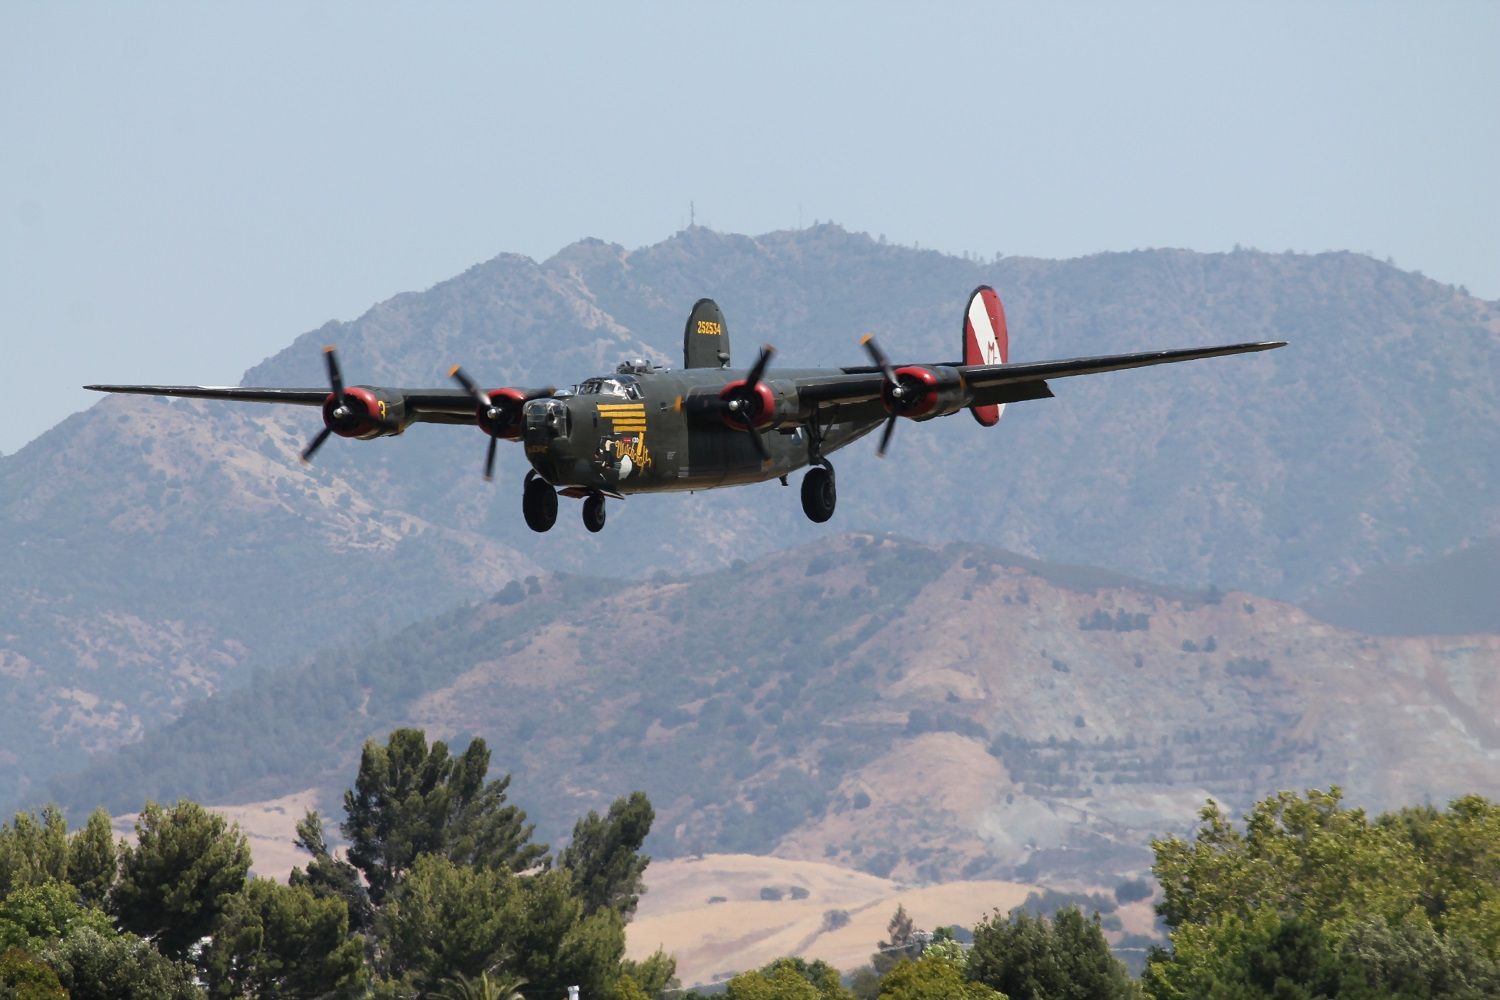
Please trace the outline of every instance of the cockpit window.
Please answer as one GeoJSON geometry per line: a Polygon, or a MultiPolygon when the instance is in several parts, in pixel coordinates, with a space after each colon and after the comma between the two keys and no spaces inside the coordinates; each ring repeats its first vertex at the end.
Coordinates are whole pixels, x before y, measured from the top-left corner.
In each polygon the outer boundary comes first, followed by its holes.
{"type": "Polygon", "coordinates": [[[633,400],[641,399],[641,391],[634,377],[621,375],[591,378],[579,384],[574,391],[578,396],[598,395],[617,396],[633,400]]]}

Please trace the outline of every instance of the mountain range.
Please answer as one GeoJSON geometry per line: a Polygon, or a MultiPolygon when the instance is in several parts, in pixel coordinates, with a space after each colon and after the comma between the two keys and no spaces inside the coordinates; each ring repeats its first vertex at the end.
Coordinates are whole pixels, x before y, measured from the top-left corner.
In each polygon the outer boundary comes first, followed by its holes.
{"type": "Polygon", "coordinates": [[[344,649],[191,706],[180,718],[56,789],[71,813],[100,801],[119,812],[136,806],[130,794],[244,803],[311,791],[332,815],[357,766],[361,740],[407,724],[459,745],[483,735],[542,837],[556,844],[579,816],[636,787],[647,791],[658,813],[648,850],[657,858],[735,852],[831,863],[913,883],[981,878],[1080,883],[1144,871],[1150,837],[1187,826],[1207,797],[1241,809],[1275,789],[1337,785],[1372,810],[1500,790],[1500,636],[1376,638],[1331,627],[1293,606],[1238,591],[1191,591],[1155,586],[1093,569],[1057,566],[963,542],[940,547],[855,532],[711,572],[631,582],[567,576],[537,577],[379,641],[344,649]]]}
{"type": "MultiPolygon", "coordinates": [[[[1343,780],[1368,799],[1445,793],[1422,761],[1464,759],[1454,780],[1491,773],[1494,648],[1489,639],[1375,639],[1322,624],[1284,602],[1305,602],[1368,632],[1370,581],[1473,551],[1488,559],[1500,529],[1500,305],[1360,255],[1149,250],[1068,260],[960,259],[826,226],[748,237],[694,228],[637,251],[586,239],[544,262],[503,254],[425,292],[396,295],[356,320],[312,330],[245,375],[245,384],[322,385],[321,345],[336,342],[350,382],[440,385],[455,361],[489,384],[568,384],[636,355],[675,364],[686,309],[704,294],[723,305],[738,360],[769,340],[785,365],[861,364],[858,335],[873,331],[898,362],[956,356],[963,299],[975,284],[993,283],[1007,304],[1013,361],[1259,339],[1288,339],[1282,352],[1059,382],[1056,399],[1011,406],[995,431],[962,419],[901,427],[885,462],[860,447],[838,454],[841,508],[828,527],[805,522],[793,491],[767,486],[615,503],[606,532],[590,536],[568,517],[549,535],[532,535],[519,520],[520,454],[504,453],[495,485],[480,478],[485,438],[476,430],[417,427],[396,440],[330,443],[307,468],[295,456],[319,425],[313,411],[108,398],[0,461],[1,801],[26,805],[106,787],[130,809],[146,794],[243,794],[329,781],[362,739],[404,720],[506,746],[496,757],[548,790],[532,811],[552,826],[609,791],[530,760],[538,726],[569,728],[584,774],[612,754],[675,774],[679,742],[650,757],[655,721],[629,716],[628,704],[670,702],[593,678],[614,663],[639,685],[673,684],[698,694],[674,705],[697,728],[705,704],[742,743],[677,800],[660,802],[662,850],[747,849],[828,855],[874,870],[940,878],[969,869],[1021,875],[1040,844],[1086,813],[1092,863],[1139,862],[1139,832],[1209,792],[1242,799],[1267,782],[1343,780]],[[357,701],[368,677],[297,722],[340,741],[220,747],[191,781],[144,762],[202,716],[328,674],[347,682],[351,661],[403,680],[377,711],[357,701]],[[910,761],[1007,789],[1004,805],[953,787],[954,835],[926,856],[857,840],[856,827],[916,831],[924,814],[883,798],[863,768],[902,774],[910,761]],[[1152,582],[1049,592],[1047,613],[1029,633],[1008,616],[1009,590],[963,601],[963,574],[1048,573],[1059,562],[1152,582]],[[529,706],[524,716],[491,715],[447,689],[484,663],[452,635],[490,608],[501,622],[528,613],[492,637],[507,698],[529,706]],[[974,617],[1001,631],[981,638],[1015,657],[982,661],[931,705],[903,678],[974,617]],[[1400,714],[1360,713],[1345,721],[1315,691],[1394,699],[1400,714]],[[882,571],[832,587],[862,537],[882,571]],[[806,687],[815,738],[776,736],[806,687]],[[751,667],[792,700],[767,724],[751,667]],[[1364,671],[1390,687],[1350,692],[1332,681],[1364,671]],[[1114,632],[1118,612],[1151,616],[1151,629],[1114,632]],[[1006,715],[1012,672],[1033,708],[1006,715]],[[798,595],[815,622],[789,623],[788,595],[798,595]],[[1130,802],[1078,805],[1119,784],[1130,802]],[[1137,729],[1160,713],[1164,689],[1178,721],[1137,729]],[[325,754],[312,766],[294,766],[292,746],[325,754]],[[633,617],[613,610],[626,593],[642,603],[633,617]],[[828,722],[835,707],[860,721],[828,722]]],[[[1479,608],[1441,621],[1415,613],[1400,631],[1480,632],[1490,628],[1468,572],[1440,574],[1479,608]]]]}

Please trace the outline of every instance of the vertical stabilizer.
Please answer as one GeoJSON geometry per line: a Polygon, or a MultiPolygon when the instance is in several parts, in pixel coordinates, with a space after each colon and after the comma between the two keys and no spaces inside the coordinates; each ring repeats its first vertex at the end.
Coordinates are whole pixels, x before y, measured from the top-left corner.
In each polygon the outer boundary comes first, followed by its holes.
{"type": "MultiPolygon", "coordinates": [[[[1007,364],[1009,359],[1008,334],[1003,307],[996,292],[990,286],[980,286],[971,295],[964,316],[964,365],[1007,364]]],[[[1004,408],[1004,403],[969,407],[975,418],[983,426],[994,426],[999,420],[1004,408]]]]}
{"type": "Polygon", "coordinates": [[[716,368],[727,367],[730,361],[730,347],[727,325],[720,307],[712,299],[704,298],[697,301],[691,311],[684,332],[684,368],[716,368]]]}

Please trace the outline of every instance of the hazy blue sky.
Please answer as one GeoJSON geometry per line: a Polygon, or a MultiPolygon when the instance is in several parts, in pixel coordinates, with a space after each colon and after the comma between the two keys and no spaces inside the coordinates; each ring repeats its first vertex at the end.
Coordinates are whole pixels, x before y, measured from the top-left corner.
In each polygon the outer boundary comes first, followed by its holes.
{"type": "Polygon", "coordinates": [[[936,249],[1060,257],[1148,246],[1368,251],[1494,299],[1500,288],[1500,3],[874,4],[272,4],[41,4],[12,0],[0,6],[0,387],[8,402],[0,449],[9,453],[93,398],[76,387],[86,381],[236,382],[247,367],[329,318],[349,319],[396,292],[427,287],[503,250],[544,258],[583,235],[640,247],[685,226],[691,200],[703,225],[753,234],[826,220],[936,249]]]}

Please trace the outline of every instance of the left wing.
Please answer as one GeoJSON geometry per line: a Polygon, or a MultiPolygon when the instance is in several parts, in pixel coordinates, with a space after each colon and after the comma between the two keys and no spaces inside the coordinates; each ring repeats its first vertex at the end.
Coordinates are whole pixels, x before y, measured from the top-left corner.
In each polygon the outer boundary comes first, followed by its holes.
{"type": "MultiPolygon", "coordinates": [[[[916,410],[924,399],[910,397],[952,396],[958,405],[943,409],[945,413],[969,406],[980,406],[1052,396],[1046,380],[1275,349],[1286,345],[1276,341],[1007,364],[969,365],[954,362],[890,367],[881,356],[874,367],[844,369],[842,374],[797,380],[798,399],[809,408],[856,405],[890,397],[898,383],[909,386],[907,409],[916,410]]],[[[913,417],[942,414],[912,412],[913,417]]]]}

